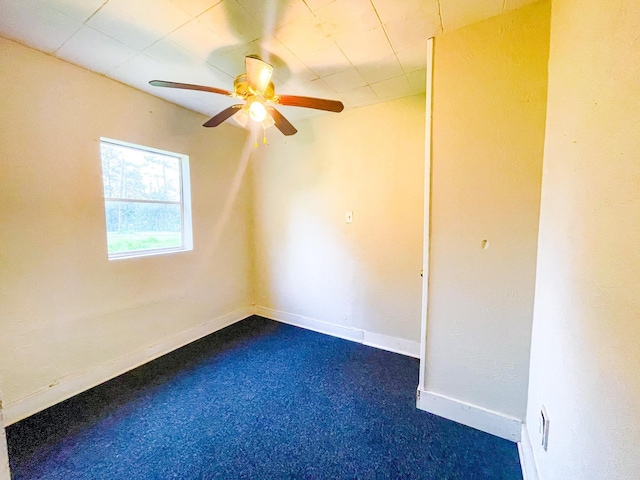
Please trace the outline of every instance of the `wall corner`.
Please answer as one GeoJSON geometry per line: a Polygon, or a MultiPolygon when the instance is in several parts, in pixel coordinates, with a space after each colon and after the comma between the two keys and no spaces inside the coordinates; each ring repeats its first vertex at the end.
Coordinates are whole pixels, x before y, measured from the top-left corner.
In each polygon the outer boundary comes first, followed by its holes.
{"type": "Polygon", "coordinates": [[[0,402],[0,480],[11,480],[7,445],[4,424],[5,426],[1,399],[0,402]]]}
{"type": "Polygon", "coordinates": [[[518,451],[522,470],[523,480],[539,480],[531,441],[526,423],[522,423],[521,439],[518,445],[518,451]]]}

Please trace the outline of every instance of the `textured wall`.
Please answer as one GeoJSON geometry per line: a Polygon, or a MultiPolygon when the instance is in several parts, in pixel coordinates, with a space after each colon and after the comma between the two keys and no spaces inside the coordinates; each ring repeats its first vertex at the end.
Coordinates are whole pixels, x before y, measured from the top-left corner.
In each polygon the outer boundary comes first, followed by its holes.
{"type": "Polygon", "coordinates": [[[640,105],[640,3],[634,0],[553,0],[549,76],[549,96],[542,190],[542,200],[527,423],[541,480],[640,479],[640,105]],[[545,404],[550,420],[548,451],[541,450],[537,429],[539,408],[545,404]]]}
{"type": "Polygon", "coordinates": [[[249,247],[248,198],[243,186],[236,192],[234,181],[243,164],[240,154],[246,133],[226,125],[215,131],[201,128],[203,117],[80,68],[0,38],[0,82],[3,86],[0,114],[0,304],[0,380],[6,406],[170,337],[251,303],[249,247]],[[190,155],[194,245],[193,252],[108,262],[107,256],[99,140],[103,136],[190,155]]]}
{"type": "Polygon", "coordinates": [[[430,291],[428,305],[425,390],[521,419],[525,416],[531,323],[532,319],[541,174],[544,136],[550,3],[543,2],[446,34],[435,39],[431,191],[430,291]]]}
{"type": "Polygon", "coordinates": [[[290,140],[277,133],[269,133],[269,145],[258,149],[255,156],[254,195],[256,262],[256,305],[377,334],[419,342],[420,326],[423,208],[424,134],[424,96],[419,95],[333,115],[327,115],[296,124],[300,133],[290,140]],[[346,211],[353,211],[353,223],[345,224],[346,211]]]}

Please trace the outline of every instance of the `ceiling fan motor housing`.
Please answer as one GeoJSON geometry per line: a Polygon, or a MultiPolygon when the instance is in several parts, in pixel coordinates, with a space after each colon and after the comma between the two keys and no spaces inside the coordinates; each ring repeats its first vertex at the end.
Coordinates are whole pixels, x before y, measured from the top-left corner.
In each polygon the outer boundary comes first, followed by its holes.
{"type": "Polygon", "coordinates": [[[261,95],[265,101],[275,101],[275,90],[273,82],[270,81],[265,91],[263,92],[256,92],[249,84],[246,74],[241,74],[236,77],[234,81],[234,94],[238,97],[246,100],[252,96],[261,95]]]}

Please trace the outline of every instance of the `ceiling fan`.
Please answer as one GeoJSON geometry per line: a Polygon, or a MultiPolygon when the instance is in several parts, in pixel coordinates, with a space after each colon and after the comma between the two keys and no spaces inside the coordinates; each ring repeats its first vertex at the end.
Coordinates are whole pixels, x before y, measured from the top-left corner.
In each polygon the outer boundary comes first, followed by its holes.
{"type": "Polygon", "coordinates": [[[176,88],[209,92],[242,99],[246,103],[233,105],[225,109],[204,123],[204,127],[215,127],[231,117],[244,127],[252,120],[266,129],[274,125],[285,135],[293,135],[298,131],[273,105],[293,106],[309,108],[333,112],[340,112],[345,108],[341,101],[301,96],[287,95],[275,95],[274,85],[271,79],[273,67],[255,55],[245,56],[246,73],[238,75],[234,81],[234,90],[230,91],[213,87],[158,80],[153,80],[148,83],[154,86],[176,88]]]}

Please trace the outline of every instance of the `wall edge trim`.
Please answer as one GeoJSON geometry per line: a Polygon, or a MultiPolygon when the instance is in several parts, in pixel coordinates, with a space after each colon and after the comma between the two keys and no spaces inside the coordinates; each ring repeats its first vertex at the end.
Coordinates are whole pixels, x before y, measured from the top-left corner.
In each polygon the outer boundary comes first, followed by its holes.
{"type": "Polygon", "coordinates": [[[466,402],[425,390],[417,389],[417,407],[422,410],[493,435],[515,442],[521,442],[522,421],[514,417],[466,402]]]}
{"type": "Polygon", "coordinates": [[[11,480],[9,461],[7,444],[5,430],[5,426],[3,410],[1,399],[0,400],[0,480],[11,480]]]}
{"type": "Polygon", "coordinates": [[[421,313],[420,356],[419,379],[418,388],[424,389],[426,376],[426,345],[428,320],[430,265],[431,231],[432,217],[431,213],[432,209],[431,178],[433,151],[432,142],[433,138],[433,101],[434,59],[434,38],[430,37],[427,42],[426,69],[427,67],[426,84],[425,113],[425,146],[424,191],[424,210],[423,215],[424,219],[423,238],[422,291],[421,313]]]}
{"type": "Polygon", "coordinates": [[[260,306],[254,306],[254,312],[255,314],[272,320],[303,328],[358,343],[368,346],[415,358],[419,358],[420,354],[420,343],[400,338],[375,333],[356,328],[343,326],[329,322],[291,313],[260,306]]]}
{"type": "Polygon", "coordinates": [[[228,326],[251,316],[253,312],[251,307],[242,307],[233,311],[182,331],[177,334],[141,349],[131,352],[76,376],[65,379],[51,387],[36,392],[19,400],[4,405],[4,418],[6,427],[38,412],[74,396],[120,375],[228,326]]]}
{"type": "Polygon", "coordinates": [[[522,470],[523,480],[539,480],[533,449],[531,441],[526,423],[523,423],[521,430],[521,440],[518,444],[518,451],[522,470]]]}

